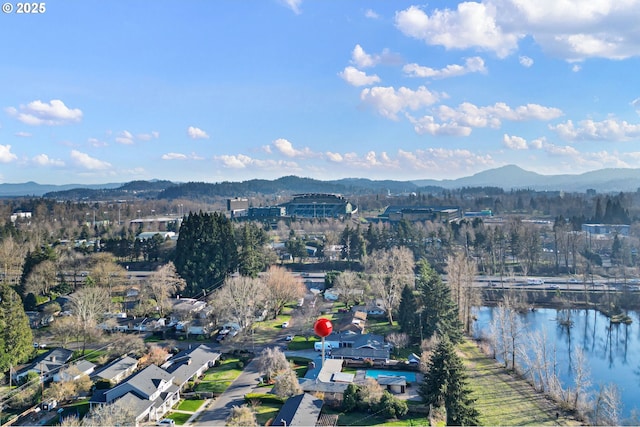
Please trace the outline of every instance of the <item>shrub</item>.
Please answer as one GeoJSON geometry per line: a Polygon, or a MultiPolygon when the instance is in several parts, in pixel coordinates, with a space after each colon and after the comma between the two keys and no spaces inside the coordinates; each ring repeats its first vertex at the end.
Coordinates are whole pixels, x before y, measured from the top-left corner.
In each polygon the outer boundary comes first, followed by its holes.
{"type": "Polygon", "coordinates": [[[239,361],[236,363],[236,367],[239,369],[243,369],[245,365],[243,361],[239,361]]]}

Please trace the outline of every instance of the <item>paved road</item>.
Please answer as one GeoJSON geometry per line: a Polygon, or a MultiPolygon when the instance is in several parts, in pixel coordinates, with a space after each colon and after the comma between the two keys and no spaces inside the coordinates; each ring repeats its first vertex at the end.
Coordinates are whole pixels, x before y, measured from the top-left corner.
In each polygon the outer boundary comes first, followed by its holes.
{"type": "Polygon", "coordinates": [[[233,406],[240,406],[244,404],[244,395],[251,392],[257,386],[260,375],[257,368],[256,359],[253,359],[245,368],[238,378],[232,383],[222,395],[213,401],[213,402],[207,409],[203,410],[197,421],[190,423],[195,426],[224,426],[226,419],[229,415],[233,406]]]}

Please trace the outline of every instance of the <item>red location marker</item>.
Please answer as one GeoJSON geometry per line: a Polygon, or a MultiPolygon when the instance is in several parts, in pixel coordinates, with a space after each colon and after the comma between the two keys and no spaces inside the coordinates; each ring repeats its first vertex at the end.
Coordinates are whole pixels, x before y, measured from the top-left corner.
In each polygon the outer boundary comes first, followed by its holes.
{"type": "Polygon", "coordinates": [[[332,324],[330,320],[326,318],[318,318],[314,325],[314,331],[318,336],[323,338],[331,334],[333,328],[332,324]]]}

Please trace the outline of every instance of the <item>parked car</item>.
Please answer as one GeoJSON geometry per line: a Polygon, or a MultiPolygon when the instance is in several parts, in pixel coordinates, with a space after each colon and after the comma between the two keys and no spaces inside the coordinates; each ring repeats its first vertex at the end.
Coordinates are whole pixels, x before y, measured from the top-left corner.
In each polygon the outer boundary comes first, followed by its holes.
{"type": "Polygon", "coordinates": [[[294,335],[287,335],[285,339],[285,341],[292,341],[294,337],[294,335]]]}
{"type": "Polygon", "coordinates": [[[290,322],[286,321],[282,323],[282,328],[287,328],[289,327],[289,323],[290,322]]]}
{"type": "Polygon", "coordinates": [[[159,426],[175,426],[175,422],[174,420],[169,418],[165,418],[158,421],[156,425],[159,426]]]}

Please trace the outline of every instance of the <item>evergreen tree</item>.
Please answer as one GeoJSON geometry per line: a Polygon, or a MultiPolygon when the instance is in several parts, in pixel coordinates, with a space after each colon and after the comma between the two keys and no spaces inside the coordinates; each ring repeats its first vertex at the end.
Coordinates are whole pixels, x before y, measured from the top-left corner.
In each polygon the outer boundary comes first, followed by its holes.
{"type": "Polygon", "coordinates": [[[14,366],[27,360],[33,350],[32,342],[33,338],[28,319],[23,308],[22,300],[15,290],[6,284],[0,284],[0,372],[5,372],[9,370],[10,366],[14,366]]]}
{"type": "Polygon", "coordinates": [[[231,222],[222,213],[190,213],[182,223],[176,247],[176,255],[174,263],[178,273],[187,283],[185,290],[188,295],[194,296],[208,289],[219,287],[223,282],[225,277],[236,270],[238,259],[237,247],[231,222]]]}
{"type": "Polygon", "coordinates": [[[252,223],[246,223],[241,227],[239,240],[240,244],[239,264],[238,268],[240,275],[256,278],[259,272],[263,271],[266,267],[266,263],[263,255],[261,249],[264,245],[266,241],[266,232],[252,223]]]}
{"type": "Polygon", "coordinates": [[[23,298],[24,296],[24,289],[29,275],[36,265],[46,260],[55,261],[56,257],[55,251],[52,247],[46,246],[42,248],[37,248],[33,252],[29,251],[26,256],[21,275],[19,287],[16,289],[23,298]]]}
{"type": "Polygon", "coordinates": [[[417,299],[414,292],[414,287],[410,285],[406,285],[402,291],[397,320],[401,331],[407,333],[413,342],[420,340],[420,327],[417,313],[418,311],[418,306],[417,299]]]}
{"type": "Polygon", "coordinates": [[[454,346],[447,337],[443,337],[428,362],[428,369],[418,391],[426,404],[437,406],[444,406],[447,416],[446,425],[450,426],[479,425],[479,414],[475,407],[475,399],[470,397],[471,391],[467,386],[465,369],[462,361],[456,353],[454,346]]]}
{"type": "Polygon", "coordinates": [[[418,264],[419,273],[416,282],[416,286],[420,294],[422,308],[419,315],[419,319],[421,323],[423,338],[427,339],[432,337],[435,332],[440,336],[446,336],[454,343],[459,343],[462,339],[462,325],[459,319],[457,308],[451,297],[451,291],[447,284],[443,283],[440,277],[425,260],[421,260],[418,264]]]}

